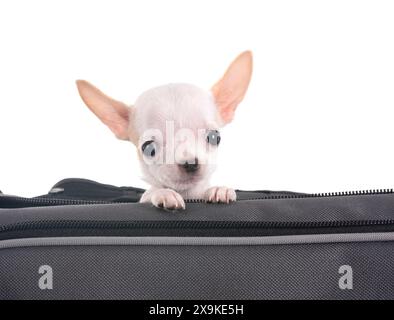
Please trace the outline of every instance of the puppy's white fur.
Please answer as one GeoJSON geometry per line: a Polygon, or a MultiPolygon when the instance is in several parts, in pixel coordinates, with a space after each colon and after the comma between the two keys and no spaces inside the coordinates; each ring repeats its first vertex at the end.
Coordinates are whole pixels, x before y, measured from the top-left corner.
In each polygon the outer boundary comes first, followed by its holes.
{"type": "Polygon", "coordinates": [[[252,70],[252,53],[248,51],[241,54],[230,66],[221,80],[216,83],[210,92],[189,84],[171,84],[158,87],[148,90],[139,97],[133,106],[128,106],[107,96],[85,80],[77,80],[78,90],[84,102],[113,132],[119,139],[128,140],[134,143],[137,148],[144,178],[152,187],[142,195],[140,202],[149,202],[158,207],[163,207],[169,209],[185,209],[184,199],[195,198],[202,198],[210,202],[223,202],[228,203],[236,200],[236,195],[233,189],[225,187],[209,187],[209,181],[210,177],[215,168],[215,159],[218,147],[207,146],[207,141],[203,134],[212,130],[218,130],[232,120],[235,110],[244,97],[250,81],[252,70]],[[155,142],[155,157],[148,157],[143,153],[141,148],[144,143],[151,140],[155,142]],[[198,159],[198,169],[192,172],[186,172],[181,164],[190,161],[190,159],[198,159]],[[179,155],[173,158],[174,153],[179,155]],[[190,135],[195,139],[189,139],[190,135]]]}

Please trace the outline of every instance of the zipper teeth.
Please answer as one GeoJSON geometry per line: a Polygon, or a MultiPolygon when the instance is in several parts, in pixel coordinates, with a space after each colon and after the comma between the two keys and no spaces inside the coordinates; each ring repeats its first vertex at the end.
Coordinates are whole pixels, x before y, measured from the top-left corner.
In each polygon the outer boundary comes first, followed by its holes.
{"type": "Polygon", "coordinates": [[[7,200],[11,199],[17,201],[27,203],[37,204],[58,205],[66,204],[71,205],[80,205],[87,204],[85,205],[94,204],[103,204],[118,203],[116,202],[105,201],[95,200],[86,200],[70,199],[48,198],[27,198],[15,196],[5,196],[6,201],[7,200]]]}
{"type": "Polygon", "coordinates": [[[294,221],[290,222],[278,221],[186,221],[125,221],[101,220],[97,221],[75,220],[58,220],[60,221],[47,220],[24,222],[1,226],[0,232],[8,232],[44,229],[136,229],[213,229],[236,229],[267,228],[274,229],[297,228],[324,228],[359,227],[393,225],[394,219],[385,219],[383,220],[358,220],[336,221],[294,221]]]}
{"type": "Polygon", "coordinates": [[[279,198],[314,198],[335,197],[349,196],[368,195],[390,194],[394,193],[394,189],[375,189],[371,190],[349,191],[334,192],[322,193],[309,194],[297,195],[293,196],[289,195],[277,196],[278,197],[273,196],[274,199],[279,198]]]}
{"type": "MultiPolygon", "coordinates": [[[[292,199],[315,198],[339,197],[346,196],[367,195],[390,194],[394,193],[394,189],[376,189],[368,190],[352,191],[330,192],[324,193],[302,194],[288,194],[274,195],[270,195],[259,197],[252,197],[244,200],[248,200],[279,199],[292,199]]],[[[189,199],[185,202],[197,203],[204,202],[206,201],[202,199],[189,199]]]]}
{"type": "MultiPolygon", "coordinates": [[[[325,193],[301,194],[287,194],[259,196],[253,197],[246,199],[239,200],[237,201],[254,200],[296,199],[313,198],[317,198],[340,197],[346,196],[369,195],[390,194],[394,193],[394,189],[378,189],[354,191],[331,192],[325,193]]],[[[5,196],[7,195],[0,197],[0,200],[3,197],[7,200],[11,199],[20,202],[41,205],[88,205],[101,204],[132,203],[136,203],[136,201],[124,201],[86,200],[70,199],[48,198],[27,198],[15,196],[5,196]]],[[[207,201],[203,199],[186,199],[185,202],[188,203],[204,203],[207,201]]]]}

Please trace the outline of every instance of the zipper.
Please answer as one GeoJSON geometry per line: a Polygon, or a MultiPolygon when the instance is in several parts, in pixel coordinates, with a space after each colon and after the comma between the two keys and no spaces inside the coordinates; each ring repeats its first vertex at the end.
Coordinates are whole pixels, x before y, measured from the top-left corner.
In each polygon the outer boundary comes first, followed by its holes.
{"type": "Polygon", "coordinates": [[[101,220],[88,221],[86,220],[47,220],[24,222],[8,225],[0,226],[0,232],[20,231],[32,228],[37,229],[45,229],[49,228],[54,229],[70,228],[75,229],[109,229],[113,228],[118,229],[206,229],[241,229],[262,228],[273,229],[296,228],[330,228],[364,226],[373,226],[394,224],[394,219],[386,219],[384,220],[371,220],[317,221],[238,221],[221,221],[179,220],[137,220],[131,221],[101,220]]]}
{"type": "Polygon", "coordinates": [[[32,207],[53,206],[76,205],[86,205],[105,204],[114,203],[114,202],[91,200],[66,199],[52,198],[44,198],[46,197],[38,198],[29,198],[14,196],[10,196],[4,195],[0,197],[0,208],[15,208],[32,207]]]}
{"type": "Polygon", "coordinates": [[[394,218],[384,220],[319,221],[291,222],[244,221],[178,221],[174,220],[144,221],[128,221],[100,220],[91,221],[81,220],[52,220],[32,221],[0,226],[0,240],[21,238],[48,237],[75,236],[194,236],[238,237],[291,235],[310,234],[357,233],[362,232],[394,232],[394,218]]]}
{"type": "MultiPolygon", "coordinates": [[[[10,196],[2,194],[0,197],[0,208],[13,208],[30,207],[53,206],[76,205],[88,205],[105,204],[128,203],[136,203],[136,201],[128,201],[124,198],[117,201],[84,200],[80,199],[65,199],[44,197],[36,198],[29,198],[14,196],[10,196]]],[[[340,192],[320,193],[305,194],[295,193],[277,194],[261,196],[254,196],[236,201],[268,200],[291,199],[318,198],[340,197],[353,196],[360,196],[394,194],[394,189],[375,189],[373,190],[349,191],[340,192]]],[[[204,203],[207,201],[203,199],[186,199],[185,203],[204,203]]]]}
{"type": "MultiPolygon", "coordinates": [[[[266,200],[293,199],[316,198],[341,197],[348,196],[371,195],[375,195],[392,194],[394,193],[394,189],[375,189],[373,190],[347,191],[339,192],[317,193],[307,194],[299,193],[293,194],[289,193],[283,194],[278,194],[258,197],[258,196],[240,200],[236,201],[253,200],[266,200]]],[[[206,201],[203,199],[188,199],[184,201],[187,203],[201,203],[206,201]]]]}

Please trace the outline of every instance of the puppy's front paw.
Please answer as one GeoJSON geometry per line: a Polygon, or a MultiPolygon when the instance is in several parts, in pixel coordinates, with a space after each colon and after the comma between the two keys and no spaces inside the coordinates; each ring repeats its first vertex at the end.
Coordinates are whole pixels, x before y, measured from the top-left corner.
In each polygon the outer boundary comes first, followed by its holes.
{"type": "Polygon", "coordinates": [[[162,208],[170,210],[185,209],[185,204],[184,200],[180,194],[171,189],[157,189],[153,190],[149,190],[144,193],[141,198],[140,202],[144,203],[151,202],[155,207],[162,208]]]}
{"type": "Polygon", "coordinates": [[[228,203],[236,201],[236,194],[234,189],[225,187],[212,187],[207,190],[205,194],[205,199],[207,202],[216,203],[228,203]]]}

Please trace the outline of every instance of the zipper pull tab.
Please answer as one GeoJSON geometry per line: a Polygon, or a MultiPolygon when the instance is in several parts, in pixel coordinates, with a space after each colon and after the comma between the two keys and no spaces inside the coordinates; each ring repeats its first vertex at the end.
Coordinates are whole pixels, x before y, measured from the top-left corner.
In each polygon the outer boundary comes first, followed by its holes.
{"type": "Polygon", "coordinates": [[[49,192],[49,194],[56,194],[64,192],[64,188],[52,188],[49,192]]]}

